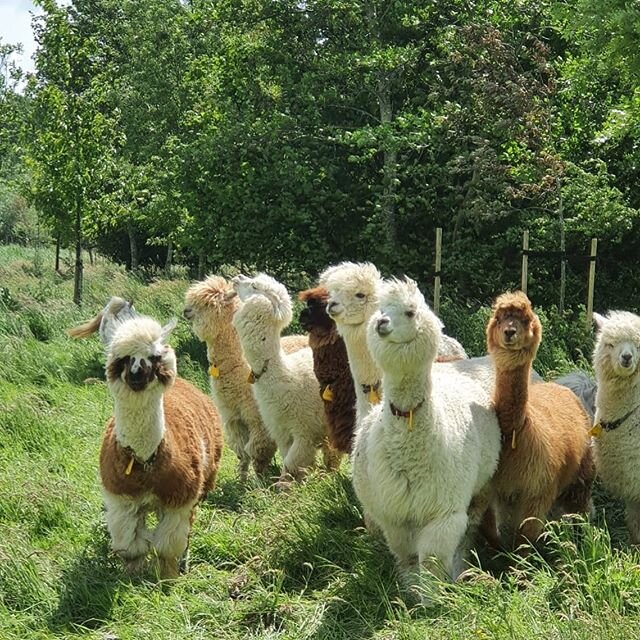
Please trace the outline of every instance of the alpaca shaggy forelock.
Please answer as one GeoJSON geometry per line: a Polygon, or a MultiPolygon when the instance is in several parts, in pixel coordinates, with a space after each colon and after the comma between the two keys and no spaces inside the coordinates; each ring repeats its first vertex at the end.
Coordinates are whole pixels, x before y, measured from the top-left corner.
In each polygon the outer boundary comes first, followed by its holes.
{"type": "Polygon", "coordinates": [[[211,275],[204,280],[191,285],[185,295],[185,306],[183,312],[184,317],[192,323],[192,328],[197,337],[203,341],[218,334],[226,328],[238,306],[239,302],[231,284],[224,277],[211,275]]]}

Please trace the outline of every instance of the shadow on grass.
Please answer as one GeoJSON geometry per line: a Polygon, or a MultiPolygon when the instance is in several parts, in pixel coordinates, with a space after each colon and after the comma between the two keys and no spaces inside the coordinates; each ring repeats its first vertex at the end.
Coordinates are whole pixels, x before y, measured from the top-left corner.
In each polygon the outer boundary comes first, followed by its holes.
{"type": "Polygon", "coordinates": [[[94,542],[87,545],[80,556],[64,570],[61,580],[59,605],[49,620],[49,628],[55,633],[79,627],[94,629],[101,626],[110,619],[117,588],[122,580],[122,570],[114,558],[110,557],[106,533],[102,527],[96,525],[92,538],[94,542]]]}

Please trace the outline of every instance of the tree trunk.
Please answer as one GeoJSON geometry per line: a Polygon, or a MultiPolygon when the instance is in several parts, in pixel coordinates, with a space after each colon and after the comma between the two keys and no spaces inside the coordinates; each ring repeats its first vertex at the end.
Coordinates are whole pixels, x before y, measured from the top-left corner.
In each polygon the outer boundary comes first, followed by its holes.
{"type": "Polygon", "coordinates": [[[138,262],[138,254],[137,243],[134,230],[133,224],[129,221],[127,225],[130,247],[131,266],[131,270],[133,273],[137,273],[139,265],[138,262]]]}
{"type": "Polygon", "coordinates": [[[205,252],[204,248],[199,250],[198,257],[198,279],[201,280],[204,278],[205,272],[205,252]]]}
{"type": "Polygon", "coordinates": [[[171,276],[172,259],[173,251],[173,243],[169,239],[167,247],[167,252],[165,264],[165,278],[169,279],[171,276]]]}
{"type": "Polygon", "coordinates": [[[58,272],[60,271],[60,261],[61,239],[61,231],[59,231],[56,238],[55,262],[55,271],[58,272]]]}
{"type": "Polygon", "coordinates": [[[75,263],[74,286],[74,303],[78,305],[82,305],[83,281],[82,239],[81,214],[81,205],[79,201],[76,204],[75,238],[75,263]]]}

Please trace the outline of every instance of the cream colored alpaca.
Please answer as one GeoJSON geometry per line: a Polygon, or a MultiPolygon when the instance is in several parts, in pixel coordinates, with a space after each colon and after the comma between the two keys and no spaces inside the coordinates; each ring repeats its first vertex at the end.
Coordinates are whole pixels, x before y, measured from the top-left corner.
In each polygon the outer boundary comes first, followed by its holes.
{"type": "Polygon", "coordinates": [[[593,444],[596,469],[608,491],[625,502],[626,520],[632,544],[640,545],[640,317],[630,312],[612,311],[605,317],[594,314],[598,330],[594,359],[597,386],[595,423],[593,444]]]}
{"type": "MultiPolygon", "coordinates": [[[[242,353],[241,345],[232,321],[240,303],[230,283],[220,276],[210,276],[203,281],[194,283],[186,292],[183,316],[192,323],[192,328],[196,336],[207,344],[211,392],[215,403],[222,417],[226,442],[238,457],[240,482],[246,482],[249,465],[253,465],[256,474],[261,477],[267,472],[276,449],[276,444],[267,432],[252,392],[252,387],[248,380],[250,369],[242,353]]],[[[288,336],[280,339],[284,352],[291,352],[308,346],[308,339],[304,336],[288,336]]]]}
{"type": "Polygon", "coordinates": [[[292,316],[291,300],[284,286],[265,274],[260,274],[256,277],[236,276],[233,280],[233,286],[243,303],[234,315],[233,322],[241,342],[244,355],[251,369],[250,377],[253,383],[253,393],[265,425],[277,445],[283,460],[281,482],[285,483],[290,475],[296,479],[303,479],[306,470],[314,466],[317,449],[322,446],[325,454],[325,461],[328,466],[334,466],[337,461],[335,453],[328,445],[323,403],[317,389],[318,385],[313,368],[313,357],[310,347],[289,354],[285,353],[280,344],[280,332],[291,322],[292,316]]]}
{"type": "Polygon", "coordinates": [[[496,468],[500,447],[500,432],[489,394],[469,377],[457,374],[449,368],[434,369],[440,334],[440,322],[428,307],[414,282],[392,280],[381,287],[380,308],[368,322],[367,342],[373,358],[382,371],[382,401],[359,422],[352,457],[354,488],[367,514],[380,528],[404,575],[414,583],[421,569],[427,569],[424,602],[429,604],[435,590],[430,576],[443,570],[448,577],[455,579],[460,569],[458,561],[468,528],[478,524],[488,504],[490,480],[496,468]]]}

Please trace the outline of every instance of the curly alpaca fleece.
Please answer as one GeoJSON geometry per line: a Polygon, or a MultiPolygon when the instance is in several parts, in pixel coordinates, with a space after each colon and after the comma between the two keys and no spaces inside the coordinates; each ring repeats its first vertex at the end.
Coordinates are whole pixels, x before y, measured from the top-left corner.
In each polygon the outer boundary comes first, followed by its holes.
{"type": "MultiPolygon", "coordinates": [[[[190,321],[195,335],[207,344],[211,392],[215,404],[221,414],[226,442],[238,457],[240,482],[246,481],[249,464],[253,465],[255,473],[261,477],[267,472],[276,450],[276,444],[269,435],[261,417],[248,380],[250,369],[243,355],[239,339],[232,322],[240,303],[230,283],[220,276],[210,276],[203,281],[194,283],[186,292],[184,314],[185,318],[190,321]]],[[[308,346],[307,336],[289,336],[280,339],[284,352],[292,352],[308,346]]]]}
{"type": "Polygon", "coordinates": [[[245,357],[251,369],[253,393],[265,425],[270,435],[275,441],[283,460],[281,480],[284,484],[289,476],[302,480],[306,470],[314,466],[317,449],[322,446],[327,466],[336,466],[336,456],[328,444],[323,402],[317,391],[317,382],[313,369],[313,355],[309,347],[290,354],[284,352],[280,343],[280,333],[292,320],[291,300],[284,286],[266,274],[259,274],[255,277],[237,276],[233,279],[233,286],[243,303],[234,315],[233,322],[241,342],[245,357]]]}
{"type": "MultiPolygon", "coordinates": [[[[368,322],[367,341],[372,356],[383,373],[383,402],[377,406],[359,423],[352,456],[354,489],[368,515],[382,530],[402,572],[411,580],[415,580],[420,568],[427,569],[426,579],[441,566],[449,577],[456,578],[460,569],[455,557],[460,553],[467,528],[478,523],[488,504],[488,484],[497,464],[500,447],[499,426],[488,393],[470,378],[456,374],[451,367],[435,371],[433,366],[439,343],[440,325],[413,281],[393,281],[385,282],[381,290],[380,308],[368,322]]],[[[433,585],[428,586],[425,602],[433,593],[433,585]]]]}
{"type": "Polygon", "coordinates": [[[508,542],[518,546],[527,540],[535,543],[541,532],[543,523],[555,502],[565,511],[590,513],[591,507],[591,487],[593,479],[593,465],[589,445],[590,420],[577,397],[569,389],[553,383],[530,384],[531,367],[541,341],[542,327],[526,295],[521,292],[503,294],[496,299],[486,331],[488,350],[495,364],[496,379],[493,400],[503,438],[500,463],[492,484],[499,523],[507,529],[508,542]]]}
{"type": "Polygon", "coordinates": [[[329,437],[334,448],[341,452],[350,453],[355,429],[355,389],[349,366],[346,348],[342,337],[338,334],[335,322],[330,318],[326,311],[326,305],[329,297],[327,289],[320,286],[299,293],[299,299],[307,304],[300,313],[300,324],[309,334],[309,344],[313,352],[314,371],[319,384],[318,392],[323,400],[326,419],[329,432],[329,437]]]}
{"type": "Polygon", "coordinates": [[[595,425],[600,425],[601,432],[593,440],[594,456],[598,473],[608,491],[625,502],[626,520],[632,544],[640,544],[640,374],[639,370],[640,352],[640,317],[630,312],[612,311],[604,317],[594,313],[598,330],[593,360],[597,384],[595,425]]]}
{"type": "Polygon", "coordinates": [[[174,351],[165,343],[173,324],[162,328],[156,321],[145,317],[137,317],[121,323],[111,339],[107,360],[107,382],[114,400],[114,415],[107,424],[100,453],[100,470],[107,524],[113,549],[123,558],[129,570],[136,571],[143,565],[147,553],[153,548],[159,559],[161,577],[177,577],[180,558],[185,554],[196,505],[214,485],[222,450],[222,438],[219,417],[207,396],[185,381],[176,378],[176,363],[174,351]],[[157,514],[158,523],[154,531],[147,530],[146,517],[151,510],[157,514]]]}

